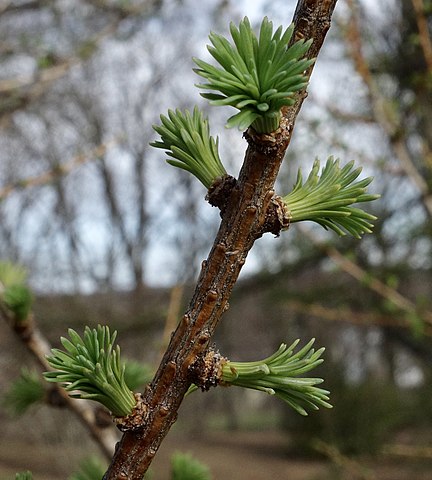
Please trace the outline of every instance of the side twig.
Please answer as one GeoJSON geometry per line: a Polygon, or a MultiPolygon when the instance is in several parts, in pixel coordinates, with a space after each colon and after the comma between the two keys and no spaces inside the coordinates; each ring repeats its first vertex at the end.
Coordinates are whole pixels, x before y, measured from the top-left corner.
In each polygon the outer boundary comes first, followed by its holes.
{"type": "MultiPolygon", "coordinates": [[[[302,229],[302,233],[308,237],[315,245],[323,251],[338,265],[347,273],[357,280],[366,284],[368,288],[389,301],[402,311],[410,314],[417,313],[416,304],[400,293],[395,289],[376,278],[371,278],[369,273],[364,270],[357,264],[349,259],[341,253],[335,247],[324,244],[315,238],[314,236],[302,229]]],[[[432,326],[432,312],[428,311],[423,311],[420,315],[422,319],[428,326],[432,326]]]]}
{"type": "MultiPolygon", "coordinates": [[[[98,445],[106,458],[111,459],[116,439],[111,430],[100,428],[97,424],[95,410],[89,402],[81,400],[79,401],[72,399],[65,390],[58,385],[53,385],[57,393],[62,399],[64,405],[73,412],[88,431],[93,439],[98,445]]],[[[34,317],[31,312],[26,320],[18,322],[9,313],[5,308],[0,305],[0,315],[6,322],[33,355],[41,368],[45,371],[52,369],[47,361],[47,357],[51,352],[51,346],[48,341],[43,335],[37,326],[34,317]]]]}
{"type": "Polygon", "coordinates": [[[428,25],[428,21],[425,14],[425,5],[423,0],[411,0],[415,11],[417,27],[419,32],[419,40],[428,69],[432,74],[432,40],[428,25]]]}
{"type": "MultiPolygon", "coordinates": [[[[371,312],[360,312],[347,308],[338,306],[337,308],[327,307],[317,303],[308,303],[295,300],[287,300],[284,304],[290,311],[306,315],[310,315],[326,321],[335,322],[340,322],[340,323],[364,326],[374,326],[409,329],[413,327],[407,320],[394,318],[393,316],[376,314],[371,312]]],[[[424,329],[423,334],[432,338],[432,326],[427,325],[424,329]]]]}

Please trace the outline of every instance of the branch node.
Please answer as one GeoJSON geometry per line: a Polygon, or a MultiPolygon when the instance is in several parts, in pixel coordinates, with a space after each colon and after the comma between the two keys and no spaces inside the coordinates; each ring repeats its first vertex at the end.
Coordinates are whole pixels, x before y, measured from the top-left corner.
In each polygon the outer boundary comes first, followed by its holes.
{"type": "Polygon", "coordinates": [[[198,338],[198,344],[203,345],[207,343],[210,338],[210,336],[208,332],[204,332],[200,334],[198,338]]]}
{"type": "Polygon", "coordinates": [[[258,134],[251,126],[243,135],[251,148],[265,155],[271,155],[277,153],[282,144],[286,142],[290,135],[291,126],[286,118],[282,117],[280,124],[277,130],[269,134],[258,134]]]}
{"type": "Polygon", "coordinates": [[[163,405],[159,407],[159,414],[163,417],[165,417],[169,412],[169,408],[167,406],[163,405]]]}
{"type": "Polygon", "coordinates": [[[229,175],[224,175],[215,179],[209,188],[207,194],[205,198],[211,206],[218,207],[220,210],[222,216],[230,200],[231,194],[237,183],[237,180],[233,177],[229,175]]]}
{"type": "Polygon", "coordinates": [[[212,387],[216,387],[220,382],[222,374],[222,364],[228,360],[220,354],[219,351],[216,351],[211,348],[203,354],[198,356],[196,360],[189,368],[190,380],[193,383],[203,391],[207,391],[212,387]]]}
{"type": "Polygon", "coordinates": [[[190,316],[187,314],[185,314],[182,318],[182,322],[185,327],[189,326],[190,324],[190,316]]]}
{"type": "Polygon", "coordinates": [[[216,290],[210,290],[207,295],[206,301],[208,302],[206,303],[213,303],[217,300],[218,296],[218,295],[216,290]]]}
{"type": "Polygon", "coordinates": [[[141,429],[145,423],[148,413],[148,407],[143,398],[141,393],[135,393],[134,396],[137,402],[131,414],[121,417],[114,417],[114,422],[119,430],[123,432],[130,431],[135,431],[141,429]]]}

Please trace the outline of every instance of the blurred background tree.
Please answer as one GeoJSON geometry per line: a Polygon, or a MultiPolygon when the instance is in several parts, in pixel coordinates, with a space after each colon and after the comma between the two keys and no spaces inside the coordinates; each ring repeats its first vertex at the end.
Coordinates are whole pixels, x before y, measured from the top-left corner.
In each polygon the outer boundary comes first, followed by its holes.
{"type": "MultiPolygon", "coordinates": [[[[182,172],[164,165],[162,154],[148,147],[159,112],[176,106],[189,108],[200,100],[191,85],[199,79],[191,73],[192,55],[202,56],[208,30],[223,31],[231,21],[247,15],[257,24],[265,14],[277,23],[289,23],[296,2],[207,0],[197,3],[189,0],[145,0],[17,1],[2,2],[0,12],[0,258],[26,266],[36,298],[34,309],[42,329],[53,342],[70,326],[79,330],[83,324],[108,323],[119,330],[122,350],[138,360],[155,363],[171,326],[182,312],[182,290],[169,290],[175,284],[188,285],[194,278],[217,224],[217,212],[201,201],[204,189],[182,172]]],[[[346,0],[337,4],[332,31],[312,76],[308,99],[297,123],[293,146],[286,160],[281,184],[292,186],[299,165],[312,166],[312,152],[325,159],[331,151],[345,161],[360,159],[367,175],[375,175],[373,187],[383,198],[372,207],[379,218],[374,232],[359,243],[311,228],[294,226],[276,242],[260,239],[232,299],[231,308],[217,335],[217,342],[233,360],[265,356],[277,348],[281,330],[288,339],[316,336],[318,344],[327,346],[325,370],[321,373],[333,395],[334,408],[303,419],[248,392],[219,389],[187,401],[178,431],[199,434],[206,428],[233,428],[264,432],[285,427],[287,432],[277,439],[284,447],[312,451],[314,438],[320,438],[342,455],[360,453],[414,455],[415,464],[406,463],[405,478],[430,474],[432,342],[432,5],[429,0],[388,0],[381,2],[346,0]],[[196,415],[211,401],[214,416],[196,415]]],[[[0,416],[13,449],[23,441],[17,429],[26,430],[26,440],[74,443],[84,435],[72,418],[41,408],[29,428],[25,417],[16,423],[7,422],[3,409],[0,416]],[[55,421],[67,422],[68,434],[59,439],[55,421]]],[[[6,387],[30,359],[4,326],[0,338],[0,383],[6,387]]],[[[235,172],[242,159],[244,144],[237,132],[227,131],[220,151],[225,163],[235,172]]],[[[372,465],[379,478],[396,478],[382,455],[372,465]]],[[[69,460],[50,458],[51,475],[63,475],[69,460]]],[[[220,112],[208,111],[216,136],[224,127],[220,112]]],[[[341,467],[337,474],[343,478],[347,463],[337,461],[335,450],[323,450],[341,467]]],[[[265,448],[251,435],[241,438],[245,445],[265,448]]],[[[12,451],[2,444],[0,461],[6,465],[12,451]]],[[[219,479],[224,470],[203,454],[219,479]]],[[[338,478],[320,471],[315,478],[338,478]]],[[[265,436],[267,446],[275,439],[265,436]]]]}

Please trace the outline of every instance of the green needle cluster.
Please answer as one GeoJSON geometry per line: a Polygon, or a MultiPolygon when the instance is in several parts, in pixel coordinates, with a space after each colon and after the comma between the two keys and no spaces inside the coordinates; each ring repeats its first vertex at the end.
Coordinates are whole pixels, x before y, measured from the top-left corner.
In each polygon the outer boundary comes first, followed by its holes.
{"type": "Polygon", "coordinates": [[[31,472],[30,471],[26,471],[26,472],[17,473],[15,477],[15,480],[33,480],[33,477],[31,472]]]}
{"type": "Polygon", "coordinates": [[[124,374],[125,381],[128,386],[131,390],[136,391],[141,387],[151,381],[154,373],[153,369],[150,365],[142,363],[137,361],[126,359],[124,362],[125,369],[124,374]]]}
{"type": "Polygon", "coordinates": [[[5,394],[3,403],[10,411],[17,415],[20,415],[24,413],[33,405],[43,401],[45,397],[45,389],[42,381],[37,372],[24,368],[21,371],[20,377],[14,382],[6,394],[5,394]]]}
{"type": "Polygon", "coordinates": [[[198,68],[194,70],[198,74],[209,82],[198,85],[201,89],[217,91],[221,93],[201,93],[203,97],[210,100],[211,105],[229,105],[241,111],[228,120],[227,127],[237,127],[243,131],[251,125],[259,133],[270,133],[278,128],[281,116],[280,108],[294,104],[294,93],[305,88],[308,81],[305,72],[314,61],[303,58],[312,42],[299,41],[288,48],[294,29],[293,24],[284,33],[281,25],[273,34],[273,24],[266,16],[262,21],[259,37],[256,36],[246,16],[240,23],[238,28],[231,22],[230,30],[234,45],[221,35],[210,33],[209,38],[213,46],[208,46],[209,52],[220,65],[220,69],[200,59],[193,58],[198,68]]]}
{"type": "Polygon", "coordinates": [[[27,275],[25,270],[21,267],[9,262],[0,262],[0,301],[2,301],[6,307],[14,316],[15,320],[19,322],[27,320],[33,301],[33,296],[31,290],[25,285],[27,275]]]}
{"type": "Polygon", "coordinates": [[[273,355],[263,360],[255,362],[237,362],[227,361],[222,364],[222,374],[221,379],[225,384],[238,386],[262,391],[279,397],[295,410],[302,415],[307,415],[306,408],[311,408],[317,410],[320,406],[329,408],[333,407],[328,403],[328,391],[315,387],[324,381],[319,378],[305,378],[299,377],[324,361],[320,358],[325,348],[315,351],[312,347],[314,340],[313,339],[295,354],[294,350],[300,340],[296,340],[289,347],[283,343],[273,355]]]}
{"type": "Polygon", "coordinates": [[[13,314],[15,318],[19,323],[27,319],[29,315],[33,301],[33,297],[32,293],[28,287],[24,285],[12,285],[4,290],[3,295],[3,300],[6,306],[13,314]]]}
{"type": "Polygon", "coordinates": [[[171,480],[211,480],[211,475],[208,467],[197,460],[187,453],[175,452],[171,459],[171,480]]]}
{"type": "Polygon", "coordinates": [[[293,191],[282,198],[289,211],[290,223],[308,220],[316,222],[327,229],[331,229],[342,236],[348,233],[359,239],[363,233],[370,233],[373,226],[372,221],[376,220],[376,217],[358,208],[352,207],[351,204],[371,201],[377,199],[380,195],[366,194],[367,187],[372,181],[374,177],[369,177],[359,181],[355,181],[362,171],[361,167],[353,169],[354,164],[353,160],[340,169],[338,160],[330,157],[319,176],[320,161],[315,160],[312,170],[304,184],[300,169],[293,191]]]}
{"type": "Polygon", "coordinates": [[[160,115],[162,126],[153,125],[153,129],[161,136],[161,141],[156,141],[150,144],[155,147],[164,149],[170,158],[166,160],[170,164],[188,171],[197,177],[204,185],[208,190],[216,178],[226,175],[226,171],[221,162],[218,151],[218,140],[210,136],[209,129],[208,120],[204,118],[202,114],[196,106],[192,114],[187,110],[183,113],[179,110],[174,111],[168,110],[168,117],[160,115]]]}
{"type": "Polygon", "coordinates": [[[13,263],[4,261],[0,261],[0,281],[3,286],[7,286],[19,284],[24,284],[27,279],[27,273],[25,269],[13,263]]]}
{"type": "Polygon", "coordinates": [[[120,417],[129,415],[136,404],[134,394],[127,386],[124,375],[125,368],[120,361],[120,349],[119,345],[113,347],[117,332],[111,334],[108,326],[99,326],[95,329],[85,328],[83,339],[72,329],[68,330],[70,341],[62,336],[61,341],[66,351],[52,348],[52,356],[46,358],[55,371],[43,373],[48,381],[61,383],[73,398],[90,399],[100,403],[110,410],[113,415],[120,417]]]}
{"type": "Polygon", "coordinates": [[[96,457],[92,456],[87,458],[80,463],[80,467],[78,471],[70,476],[67,480],[94,480],[102,478],[106,470],[106,466],[96,457]]]}

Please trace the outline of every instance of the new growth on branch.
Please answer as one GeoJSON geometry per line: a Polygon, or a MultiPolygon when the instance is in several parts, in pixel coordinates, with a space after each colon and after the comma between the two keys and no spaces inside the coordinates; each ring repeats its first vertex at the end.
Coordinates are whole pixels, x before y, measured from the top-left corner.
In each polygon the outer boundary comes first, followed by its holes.
{"type": "MultiPolygon", "coordinates": [[[[227,127],[250,128],[259,134],[270,134],[278,129],[282,118],[281,108],[294,104],[294,94],[305,88],[308,82],[306,72],[315,60],[304,58],[313,40],[299,41],[289,45],[294,29],[294,24],[285,30],[280,27],[273,33],[273,23],[264,17],[258,37],[254,32],[248,19],[244,17],[239,26],[230,25],[233,44],[219,34],[211,33],[209,51],[218,63],[219,68],[196,58],[196,73],[206,79],[209,83],[197,84],[198,88],[220,92],[200,94],[216,106],[232,106],[240,111],[227,121],[227,127]]],[[[83,339],[73,330],[69,330],[70,340],[61,338],[65,352],[55,348],[49,361],[54,370],[45,374],[47,381],[61,382],[73,397],[92,399],[102,403],[115,417],[130,416],[140,398],[129,389],[124,380],[125,365],[121,364],[119,347],[114,348],[115,332],[111,335],[108,326],[91,330],[86,328],[83,339]]],[[[311,220],[342,235],[350,234],[358,238],[365,233],[370,233],[374,216],[351,204],[374,200],[379,196],[365,193],[372,178],[356,181],[362,171],[351,162],[340,168],[339,161],[330,157],[319,175],[320,162],[316,160],[305,182],[300,169],[293,190],[281,198],[285,216],[289,223],[311,220]]],[[[301,414],[307,414],[305,408],[329,407],[328,391],[315,387],[322,379],[299,377],[320,363],[323,349],[312,350],[313,340],[295,354],[296,340],[289,348],[284,343],[275,354],[263,361],[244,363],[232,362],[213,355],[212,359],[219,358],[213,372],[213,385],[235,385],[275,394],[301,414]]],[[[169,110],[167,117],[161,114],[161,124],[152,127],[161,137],[151,145],[165,150],[170,164],[192,173],[209,190],[228,175],[219,156],[218,148],[219,140],[210,136],[209,123],[198,108],[194,107],[193,111],[169,110]]],[[[201,375],[201,385],[191,387],[191,392],[209,381],[201,375]]]]}
{"type": "MultiPolygon", "coordinates": [[[[231,385],[258,390],[278,397],[302,415],[320,407],[329,407],[329,392],[318,387],[322,379],[303,376],[322,363],[323,348],[314,351],[312,340],[296,351],[299,339],[289,345],[283,343],[274,354],[263,360],[252,362],[234,362],[222,356],[209,342],[223,313],[228,307],[228,299],[249,251],[257,238],[267,232],[279,233],[295,222],[312,221],[341,235],[351,235],[357,238],[372,231],[374,216],[353,205],[372,201],[379,197],[366,191],[373,178],[359,179],[361,168],[354,168],[354,161],[341,166],[340,161],[330,156],[323,168],[317,159],[305,179],[300,169],[289,194],[277,195],[274,190],[274,183],[291,137],[295,119],[300,109],[313,65],[328,29],[335,1],[316,2],[310,8],[299,2],[293,24],[285,30],[280,26],[274,31],[272,22],[265,17],[257,35],[246,17],[238,25],[230,24],[231,40],[211,32],[209,51],[217,65],[195,58],[196,72],[206,83],[197,84],[202,96],[215,106],[229,106],[239,111],[227,119],[227,128],[236,127],[243,131],[249,146],[238,178],[228,174],[218,153],[219,139],[211,136],[208,121],[196,106],[191,111],[169,110],[153,128],[160,137],[152,145],[165,151],[168,163],[191,173],[206,187],[208,203],[219,208],[223,219],[213,247],[203,266],[193,297],[173,336],[154,378],[143,393],[135,393],[127,380],[127,365],[120,358],[120,349],[115,344],[116,332],[112,333],[108,326],[86,327],[82,337],[70,328],[69,339],[61,338],[63,349],[53,349],[48,361],[53,370],[45,373],[46,380],[62,384],[72,397],[95,400],[107,408],[124,434],[104,479],[109,480],[121,478],[141,480],[164,437],[176,418],[178,409],[185,394],[194,390],[231,385]]],[[[18,280],[14,285],[4,282],[0,291],[0,299],[18,318],[27,313],[30,304],[18,280]]]]}

